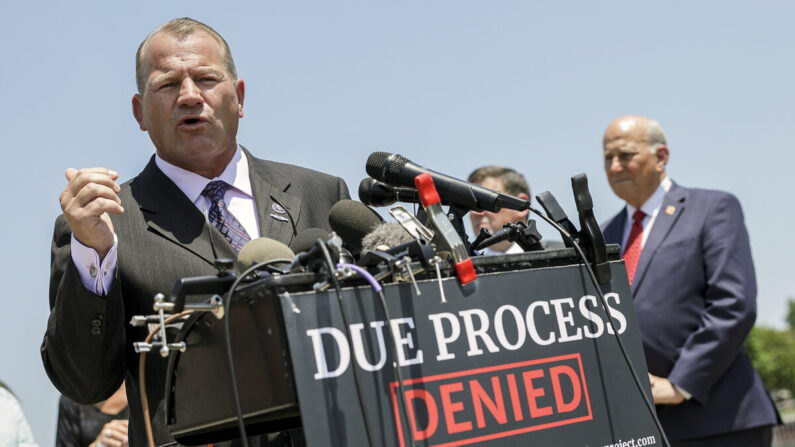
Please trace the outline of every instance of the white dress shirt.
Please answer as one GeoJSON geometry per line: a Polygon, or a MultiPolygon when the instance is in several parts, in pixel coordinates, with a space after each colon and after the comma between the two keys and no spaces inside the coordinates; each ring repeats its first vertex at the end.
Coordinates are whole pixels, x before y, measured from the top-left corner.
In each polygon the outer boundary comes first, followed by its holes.
{"type": "Polygon", "coordinates": [[[483,250],[483,255],[486,256],[513,254],[524,253],[524,250],[516,243],[512,243],[507,250],[503,251],[496,250],[491,247],[488,247],[483,250]]]}
{"type": "MultiPolygon", "coordinates": [[[[668,176],[666,176],[652,195],[640,208],[645,214],[642,221],[643,229],[641,247],[644,246],[655,220],[664,200],[666,194],[672,186],[672,182],[668,176]]],[[[623,233],[621,246],[626,248],[627,243],[633,222],[633,216],[637,208],[627,203],[627,216],[623,233]]]]}
{"type": "MultiPolygon", "coordinates": [[[[234,156],[225,169],[218,177],[208,179],[200,175],[168,163],[156,154],[155,161],[157,166],[186,196],[206,217],[211,204],[209,197],[203,196],[202,192],[208,183],[215,180],[221,180],[232,186],[225,192],[224,200],[230,213],[238,220],[252,239],[260,237],[256,206],[250,181],[248,161],[244,152],[238,146],[234,156]]],[[[118,239],[114,236],[114,244],[100,264],[98,252],[84,245],[72,235],[71,255],[82,282],[86,289],[104,297],[112,286],[116,268],[118,239]]]]}

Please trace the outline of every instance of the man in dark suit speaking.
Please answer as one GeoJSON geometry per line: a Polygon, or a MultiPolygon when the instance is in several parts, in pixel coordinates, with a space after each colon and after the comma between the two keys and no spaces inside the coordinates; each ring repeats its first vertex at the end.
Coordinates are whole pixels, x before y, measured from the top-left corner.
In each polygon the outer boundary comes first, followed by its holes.
{"type": "Polygon", "coordinates": [[[654,398],[663,427],[674,446],[770,446],[771,426],[776,423],[776,411],[743,348],[744,342],[754,323],[756,312],[756,283],[749,242],[740,205],[734,196],[725,192],[688,188],[677,185],[665,174],[669,153],[664,134],[657,122],[641,116],[627,116],[615,120],[607,127],[604,137],[604,167],[613,190],[627,205],[605,225],[604,235],[607,242],[621,244],[632,291],[654,398]]]}
{"type": "MultiPolygon", "coordinates": [[[[233,258],[248,240],[265,236],[287,244],[305,228],[328,228],[328,211],[335,202],[349,197],[346,185],[341,179],[299,167],[257,159],[237,143],[238,120],[243,117],[244,81],[238,77],[228,45],[220,35],[203,23],[187,18],[171,20],[151,33],[140,46],[136,58],[137,93],[132,100],[133,113],[142,131],[147,131],[157,151],[140,175],[119,186],[116,172],[105,168],[67,169],[68,184],[59,197],[63,213],[56,221],[52,251],[50,294],[51,315],[41,349],[44,366],[55,387],[75,401],[86,404],[105,400],[126,380],[130,410],[130,445],[147,445],[138,384],[138,356],[133,349],[133,341],[142,341],[149,331],[128,325],[131,315],[151,314],[154,294],[169,291],[178,278],[215,273],[214,258],[233,258]]],[[[147,360],[147,392],[156,446],[172,441],[163,423],[164,380],[167,363],[153,354],[147,360]]]]}

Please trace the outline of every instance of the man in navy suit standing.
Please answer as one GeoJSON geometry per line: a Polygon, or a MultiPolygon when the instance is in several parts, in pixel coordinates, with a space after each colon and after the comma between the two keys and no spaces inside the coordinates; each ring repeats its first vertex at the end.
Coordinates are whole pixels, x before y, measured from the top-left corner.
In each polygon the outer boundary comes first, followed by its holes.
{"type": "Polygon", "coordinates": [[[625,116],[615,120],[606,129],[603,142],[605,172],[613,190],[627,205],[603,227],[606,242],[621,244],[641,333],[656,410],[666,433],[674,446],[704,446],[737,447],[770,446],[772,442],[772,425],[777,422],[777,413],[743,347],[756,315],[756,282],[748,236],[738,200],[728,192],[680,187],[668,177],[665,170],[669,155],[664,133],[657,122],[641,116],[625,116]]]}

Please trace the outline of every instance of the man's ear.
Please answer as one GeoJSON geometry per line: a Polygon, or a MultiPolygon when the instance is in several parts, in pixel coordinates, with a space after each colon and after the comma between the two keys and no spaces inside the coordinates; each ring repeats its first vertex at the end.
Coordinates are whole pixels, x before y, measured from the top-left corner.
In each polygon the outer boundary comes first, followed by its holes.
{"type": "Polygon", "coordinates": [[[243,107],[245,92],[245,82],[241,79],[236,80],[236,92],[238,101],[239,109],[239,118],[242,118],[244,115],[243,111],[243,107]]]}
{"type": "Polygon", "coordinates": [[[669,151],[667,147],[663,145],[658,147],[656,152],[657,162],[657,170],[660,172],[664,171],[669,157],[669,151]]]}
{"type": "MultiPolygon", "coordinates": [[[[522,219],[527,220],[527,218],[529,214],[529,209],[524,209],[526,210],[518,211],[518,212],[522,219]]],[[[530,201],[530,198],[528,194],[524,193],[518,193],[517,197],[524,200],[530,201]]]]}
{"type": "Polygon", "coordinates": [[[135,94],[132,98],[132,104],[133,114],[136,120],[139,124],[139,126],[142,131],[146,131],[147,129],[144,122],[143,117],[143,100],[140,94],[135,94]]]}

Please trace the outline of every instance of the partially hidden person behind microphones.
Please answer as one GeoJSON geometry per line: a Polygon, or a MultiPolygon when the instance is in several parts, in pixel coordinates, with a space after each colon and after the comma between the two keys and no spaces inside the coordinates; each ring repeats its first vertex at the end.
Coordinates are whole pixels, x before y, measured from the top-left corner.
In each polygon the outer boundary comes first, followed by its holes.
{"type": "MultiPolygon", "coordinates": [[[[469,175],[468,181],[499,192],[512,195],[530,201],[530,189],[524,176],[513,169],[507,167],[490,165],[478,168],[469,175]]],[[[520,211],[504,208],[496,212],[485,211],[479,212],[470,210],[470,218],[475,238],[483,228],[493,235],[503,228],[504,224],[518,222],[527,223],[529,209],[520,211]]],[[[516,243],[505,240],[484,249],[483,255],[496,255],[522,253],[522,248],[516,243]]]]}
{"type": "Polygon", "coordinates": [[[55,447],[124,447],[129,445],[128,436],[128,408],[125,385],[123,385],[108,399],[98,403],[89,405],[81,405],[65,396],[60,396],[56,440],[55,447]]]}

